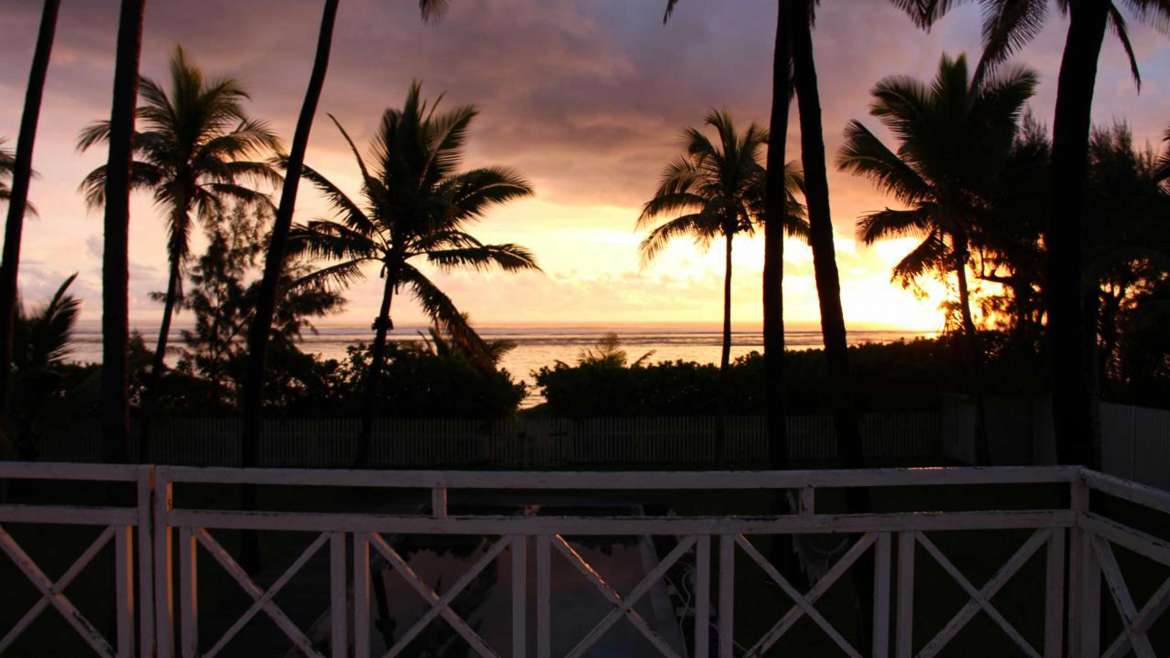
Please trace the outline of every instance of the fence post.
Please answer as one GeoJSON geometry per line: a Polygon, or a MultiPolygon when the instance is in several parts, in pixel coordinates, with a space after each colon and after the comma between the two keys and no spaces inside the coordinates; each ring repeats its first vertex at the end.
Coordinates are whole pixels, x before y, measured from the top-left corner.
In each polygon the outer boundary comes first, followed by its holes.
{"type": "Polygon", "coordinates": [[[914,581],[916,541],[915,531],[903,531],[898,533],[898,569],[896,635],[896,658],[912,658],[914,654],[913,649],[914,581]]]}
{"type": "Polygon", "coordinates": [[[696,547],[696,578],[694,616],[694,658],[708,658],[709,654],[710,608],[710,596],[711,538],[709,534],[699,537],[696,547]]]}
{"type": "Polygon", "coordinates": [[[331,615],[331,645],[333,658],[345,658],[348,654],[348,638],[347,569],[345,552],[346,544],[344,532],[332,532],[330,539],[331,577],[330,575],[331,597],[330,611],[331,615]]]}
{"type": "Polygon", "coordinates": [[[1101,571],[1091,541],[1093,535],[1082,526],[1083,515],[1089,511],[1090,490],[1082,474],[1072,480],[1070,498],[1075,525],[1071,530],[1069,558],[1068,644],[1070,658],[1095,658],[1100,656],[1100,627],[1101,571]]]}
{"type": "Polygon", "coordinates": [[[527,562],[526,558],[528,538],[524,535],[516,535],[511,538],[512,578],[512,658],[525,658],[527,643],[527,562]]]}
{"type": "MultiPolygon", "coordinates": [[[[117,606],[115,613],[117,629],[116,645],[118,658],[134,658],[134,607],[135,609],[133,529],[130,525],[116,528],[115,541],[115,586],[117,606]]],[[[149,651],[149,647],[143,647],[144,652],[149,651]]],[[[141,607],[149,607],[144,602],[141,607]]]]}
{"type": "Polygon", "coordinates": [[[537,658],[551,658],[551,618],[550,609],[551,587],[550,581],[551,537],[547,535],[538,535],[536,539],[537,601],[537,639],[536,652],[537,658]]]}
{"type": "Polygon", "coordinates": [[[180,527],[180,555],[181,627],[182,658],[197,658],[199,653],[197,561],[198,540],[190,527],[180,527]]]}
{"type": "Polygon", "coordinates": [[[1044,658],[1063,658],[1063,633],[1065,586],[1065,528],[1054,528],[1047,544],[1046,567],[1046,609],[1044,658]]]}
{"type": "Polygon", "coordinates": [[[173,507],[173,486],[164,469],[157,469],[153,510],[154,546],[154,617],[156,630],[155,637],[158,658],[172,658],[174,649],[173,619],[173,583],[172,534],[168,516],[173,507]]]}
{"type": "Polygon", "coordinates": [[[735,535],[721,535],[720,539],[718,632],[719,636],[719,658],[734,658],[734,625],[735,535]]]}
{"type": "Polygon", "coordinates": [[[154,609],[153,546],[153,515],[155,476],[155,467],[151,465],[139,467],[137,486],[137,525],[136,529],[138,577],[139,644],[141,655],[147,658],[156,654],[154,618],[153,613],[154,609]]]}
{"type": "Polygon", "coordinates": [[[355,532],[354,537],[354,554],[353,565],[354,587],[354,658],[368,658],[370,654],[370,573],[369,552],[370,534],[365,532],[355,532]]]}
{"type": "Polygon", "coordinates": [[[892,553],[892,544],[891,533],[883,532],[878,535],[875,551],[873,622],[872,636],[873,640],[873,658],[887,658],[889,650],[890,612],[890,596],[892,553]]]}

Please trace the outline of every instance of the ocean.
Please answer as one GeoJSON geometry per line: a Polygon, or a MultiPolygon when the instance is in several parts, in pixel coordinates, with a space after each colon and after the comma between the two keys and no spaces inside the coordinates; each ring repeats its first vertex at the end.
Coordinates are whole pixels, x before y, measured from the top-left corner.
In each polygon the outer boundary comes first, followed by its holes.
{"type": "MultiPolygon", "coordinates": [[[[501,365],[518,380],[533,384],[533,372],[561,361],[574,363],[582,351],[595,345],[605,333],[617,333],[631,361],[651,352],[649,362],[683,360],[711,363],[719,362],[721,347],[721,331],[707,326],[603,325],[567,326],[483,327],[477,329],[486,340],[512,340],[517,346],[503,357],[501,365]]],[[[327,358],[345,358],[346,346],[373,339],[368,325],[338,325],[318,328],[316,333],[305,333],[301,349],[327,358]]],[[[75,334],[71,359],[80,362],[97,362],[101,360],[101,337],[97,327],[79,329],[75,334]]],[[[881,343],[936,336],[938,332],[925,332],[886,330],[852,330],[849,335],[850,344],[881,343]]],[[[763,350],[762,333],[758,330],[733,330],[732,343],[732,358],[763,350]]],[[[786,343],[789,349],[808,349],[821,347],[820,329],[786,331],[786,343]]],[[[399,327],[390,336],[395,341],[418,342],[425,327],[399,327]]],[[[523,406],[530,407],[543,401],[539,391],[532,390],[523,406]]],[[[171,344],[177,348],[181,346],[181,338],[176,331],[171,344]]],[[[144,331],[148,345],[153,344],[155,334],[144,331]]]]}

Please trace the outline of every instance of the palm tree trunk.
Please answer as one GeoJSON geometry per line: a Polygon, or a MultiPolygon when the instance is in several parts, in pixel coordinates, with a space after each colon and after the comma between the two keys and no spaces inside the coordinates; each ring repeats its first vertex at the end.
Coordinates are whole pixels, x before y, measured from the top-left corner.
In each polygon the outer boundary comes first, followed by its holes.
{"type": "MultiPolygon", "coordinates": [[[[339,0],[325,0],[313,67],[295,131],[279,203],[266,256],[264,272],[259,288],[255,314],[248,332],[248,358],[244,373],[241,405],[243,417],[241,443],[241,465],[245,467],[257,466],[263,398],[263,384],[269,335],[284,267],[288,236],[290,230],[309,137],[328,67],[334,27],[339,0]]],[[[255,533],[244,533],[241,551],[243,566],[259,567],[259,552],[255,533]]],[[[256,490],[254,485],[243,485],[241,493],[241,504],[244,510],[256,509],[256,490]]]]}
{"type": "Polygon", "coordinates": [[[791,95],[791,36],[789,28],[792,12],[792,0],[778,0],[777,25],[773,65],[772,96],[765,196],[765,239],[762,290],[766,418],[770,467],[774,469],[789,468],[789,458],[786,436],[786,420],[784,394],[784,376],[783,259],[784,221],[787,210],[787,191],[785,183],[785,157],[791,95]]]}
{"type": "Polygon", "coordinates": [[[122,0],[120,12],[110,126],[105,197],[103,271],[103,356],[101,382],[103,459],[115,462],[125,461],[128,454],[129,421],[128,374],[127,356],[129,339],[128,312],[128,248],[130,172],[145,0],[122,0]]]}
{"type": "Polygon", "coordinates": [[[257,453],[260,428],[264,369],[271,325],[274,314],[279,284],[283,271],[288,238],[307,145],[328,67],[334,27],[339,0],[325,0],[314,64],[295,132],[279,204],[268,249],[254,317],[248,333],[248,362],[245,373],[241,404],[243,413],[242,466],[256,466],[258,457],[257,453]]]}
{"type": "Polygon", "coordinates": [[[385,351],[387,335],[392,328],[390,312],[396,277],[392,270],[387,272],[386,280],[379,314],[374,323],[375,339],[372,348],[371,360],[367,374],[364,397],[362,422],[358,450],[355,460],[355,467],[365,467],[369,463],[374,422],[377,414],[382,372],[385,362],[385,351]]]}
{"type": "Polygon", "coordinates": [[[1092,385],[1093,358],[1083,311],[1083,206],[1093,97],[1099,56],[1107,24],[1108,0],[1073,0],[1070,4],[1070,21],[1060,69],[1054,120],[1052,157],[1053,177],[1053,213],[1046,239],[1048,255],[1048,339],[1050,343],[1054,425],[1059,459],[1063,464],[1097,465],[1097,404],[1092,385]]]}
{"type": "Polygon", "coordinates": [[[960,303],[969,385],[975,404],[975,456],[977,465],[986,466],[991,464],[990,450],[986,422],[986,401],[981,379],[982,353],[971,309],[969,285],[966,273],[968,254],[965,238],[956,245],[955,272],[958,283],[960,303]]]}
{"type": "MultiPolygon", "coordinates": [[[[798,2],[793,17],[793,51],[795,83],[798,100],[802,148],[802,161],[805,178],[805,193],[811,230],[809,243],[813,254],[823,340],[831,385],[834,391],[833,407],[838,453],[847,468],[862,468],[864,464],[855,406],[855,398],[849,373],[849,358],[846,329],[841,301],[840,280],[835,255],[819,90],[812,36],[810,9],[808,2],[798,2]]],[[[859,513],[867,510],[852,510],[859,513]]]]}
{"type": "Polygon", "coordinates": [[[718,407],[719,417],[716,429],[716,459],[718,464],[723,465],[725,458],[728,383],[729,373],[731,342],[731,314],[733,235],[733,229],[725,229],[725,265],[722,336],[722,345],[719,376],[720,384],[720,390],[718,394],[718,407]]]}
{"type": "MultiPolygon", "coordinates": [[[[798,102],[801,139],[802,166],[805,178],[805,196],[810,226],[809,241],[813,256],[825,356],[833,395],[832,404],[838,455],[846,468],[861,468],[865,466],[858,424],[855,393],[850,375],[847,335],[841,300],[839,271],[836,264],[819,87],[812,36],[811,1],[805,0],[797,3],[793,12],[793,43],[794,81],[798,102]]],[[[857,626],[863,645],[869,643],[870,631],[868,620],[872,618],[874,558],[867,552],[852,571],[852,581],[855,588],[859,613],[857,626]]],[[[869,513],[873,506],[867,489],[851,488],[845,493],[848,512],[858,514],[869,513]]]]}
{"type": "Polygon", "coordinates": [[[0,266],[0,412],[7,419],[11,404],[10,373],[13,351],[13,336],[18,288],[17,283],[24,217],[27,207],[28,190],[31,178],[33,150],[49,62],[54,39],[60,0],[45,0],[19,130],[7,216],[2,262],[0,266]]]}
{"type": "Polygon", "coordinates": [[[180,264],[177,255],[172,254],[169,272],[167,291],[165,295],[163,313],[148,382],[145,392],[141,417],[141,432],[139,436],[138,460],[143,463],[150,463],[150,430],[157,407],[159,388],[165,366],[165,357],[175,304],[177,303],[181,278],[180,264]]]}

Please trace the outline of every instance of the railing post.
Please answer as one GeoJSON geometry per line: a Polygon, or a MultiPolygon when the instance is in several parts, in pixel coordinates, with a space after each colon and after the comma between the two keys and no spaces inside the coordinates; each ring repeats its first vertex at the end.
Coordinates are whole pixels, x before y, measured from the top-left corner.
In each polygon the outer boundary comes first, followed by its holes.
{"type": "Polygon", "coordinates": [[[872,654],[874,658],[888,658],[889,648],[890,616],[890,596],[892,553],[892,541],[890,532],[881,532],[878,537],[875,547],[874,572],[873,628],[872,632],[873,644],[872,654]]]}
{"type": "Polygon", "coordinates": [[[432,513],[435,518],[447,518],[448,514],[448,490],[444,487],[434,487],[431,492],[432,500],[432,513]]]}
{"type": "Polygon", "coordinates": [[[155,638],[158,658],[172,658],[174,649],[173,580],[172,535],[169,523],[169,514],[173,507],[173,486],[163,469],[156,470],[156,483],[153,509],[154,547],[154,602],[155,638]]]}
{"type": "Polygon", "coordinates": [[[511,538],[512,576],[512,658],[525,658],[527,645],[527,558],[526,552],[527,546],[527,537],[523,535],[516,535],[511,538]]]}
{"type": "Polygon", "coordinates": [[[709,534],[699,537],[696,547],[696,577],[694,617],[694,658],[709,658],[710,612],[710,594],[711,538],[709,534]]]}
{"type": "Polygon", "coordinates": [[[1071,508],[1074,513],[1076,525],[1071,530],[1069,565],[1069,578],[1068,641],[1070,658],[1098,658],[1100,654],[1100,628],[1101,570],[1091,543],[1092,534],[1082,526],[1083,517],[1089,510],[1090,489],[1082,476],[1077,476],[1071,483],[1071,508]]]}
{"type": "Polygon", "coordinates": [[[913,658],[914,577],[916,542],[915,531],[903,531],[898,533],[898,569],[896,635],[896,658],[913,658]]]}
{"type": "Polygon", "coordinates": [[[354,553],[353,566],[354,588],[354,658],[368,658],[370,653],[370,576],[369,552],[370,534],[363,532],[357,532],[354,536],[354,553]]]}
{"type": "MultiPolygon", "coordinates": [[[[134,616],[135,610],[134,573],[133,529],[130,525],[115,529],[115,565],[116,617],[117,633],[116,642],[118,658],[134,658],[134,616]]],[[[145,646],[144,651],[149,649],[145,646]]]]}
{"type": "Polygon", "coordinates": [[[718,634],[719,632],[719,658],[734,658],[734,625],[735,535],[725,535],[720,535],[718,634]]]}
{"type": "Polygon", "coordinates": [[[347,569],[345,554],[346,545],[344,532],[333,532],[330,538],[331,584],[331,646],[333,658],[346,658],[349,649],[348,642],[347,569]]]}
{"type": "Polygon", "coordinates": [[[194,532],[188,527],[180,527],[180,557],[181,625],[182,658],[197,658],[199,641],[198,624],[197,541],[194,532]]]}
{"type": "Polygon", "coordinates": [[[1046,568],[1046,604],[1044,658],[1063,658],[1063,630],[1065,595],[1065,528],[1054,528],[1047,543],[1046,568]]]}
{"type": "Polygon", "coordinates": [[[547,535],[538,535],[536,539],[536,658],[552,658],[552,618],[549,600],[552,595],[551,575],[549,571],[551,564],[551,550],[552,538],[547,535]]]}
{"type": "Polygon", "coordinates": [[[139,643],[141,655],[145,658],[155,655],[157,651],[155,644],[154,610],[153,545],[154,537],[152,520],[154,503],[155,467],[151,465],[139,467],[136,492],[137,512],[137,526],[136,530],[137,544],[138,587],[139,643]]]}

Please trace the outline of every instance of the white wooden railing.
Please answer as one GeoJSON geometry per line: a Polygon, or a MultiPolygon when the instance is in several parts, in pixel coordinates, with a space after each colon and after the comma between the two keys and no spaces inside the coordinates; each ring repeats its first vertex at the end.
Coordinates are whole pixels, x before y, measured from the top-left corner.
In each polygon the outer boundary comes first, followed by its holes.
{"type": "Polygon", "coordinates": [[[135,506],[91,507],[30,504],[0,504],[0,524],[78,524],[105,527],[105,531],[58,580],[51,580],[28,553],[0,528],[0,546],[41,592],[41,598],[22,618],[0,621],[0,655],[49,606],[58,610],[99,656],[217,656],[256,616],[267,616],[304,656],[324,655],[276,602],[276,596],[320,551],[328,551],[329,598],[320,602],[329,619],[329,656],[371,656],[371,555],[378,555],[426,602],[430,611],[401,634],[385,655],[396,656],[429,624],[440,617],[479,655],[552,658],[554,609],[551,603],[551,563],[565,559],[589,580],[612,608],[591,631],[570,641],[564,656],[584,656],[617,623],[631,623],[664,657],[681,655],[638,610],[638,604],[683,557],[694,562],[694,633],[690,656],[762,656],[806,617],[847,656],[930,658],[949,646],[975,616],[985,614],[1022,654],[1039,658],[1170,655],[1170,650],[1152,645],[1149,631],[1170,604],[1170,578],[1140,607],[1135,601],[1113,549],[1116,545],[1170,568],[1170,542],[1120,520],[1105,499],[1125,500],[1126,514],[1170,515],[1169,493],[1076,467],[885,469],[854,471],[587,473],[298,470],[86,465],[0,462],[0,478],[132,482],[138,487],[135,506]],[[448,514],[449,491],[513,491],[511,499],[540,499],[540,492],[659,491],[789,491],[795,513],[763,516],[465,516],[448,514]],[[422,489],[431,491],[429,512],[409,515],[192,509],[174,504],[174,488],[244,485],[328,488],[422,489]],[[622,592],[600,575],[570,540],[576,536],[670,536],[678,542],[632,589],[622,592]],[[440,594],[427,584],[395,548],[390,535],[451,535],[496,537],[457,581],[440,594]],[[492,647],[451,604],[482,570],[507,553],[511,563],[511,647],[492,647]],[[312,535],[307,548],[267,588],[259,586],[216,537],[226,530],[295,531],[312,535]],[[64,588],[112,537],[116,547],[116,641],[111,645],[62,593],[64,588]],[[807,591],[800,591],[761,551],[751,538],[779,535],[841,535],[848,541],[807,591]],[[855,646],[817,607],[824,595],[868,554],[873,554],[872,619],[867,621],[871,646],[855,646]],[[973,582],[937,544],[941,532],[1031,530],[1017,550],[985,583],[973,582]],[[937,490],[1009,485],[1044,485],[1058,491],[1065,502],[1040,509],[936,511],[937,490]],[[219,639],[199,634],[198,569],[205,566],[224,570],[252,600],[249,608],[219,639]],[[775,624],[759,638],[747,638],[735,628],[735,607],[761,604],[736,598],[736,564],[756,564],[793,603],[775,610],[775,624]],[[915,630],[919,607],[933,602],[915,600],[916,564],[933,560],[970,598],[932,638],[915,630]],[[1044,598],[1034,603],[1043,633],[1036,646],[997,607],[993,597],[1039,553],[1044,554],[1044,598]],[[817,499],[823,489],[923,487],[912,509],[863,514],[829,513],[817,499]],[[1119,637],[1102,637],[1101,604],[1116,608],[1122,628],[1119,637]],[[529,546],[534,546],[535,583],[529,588],[529,546]]]}

